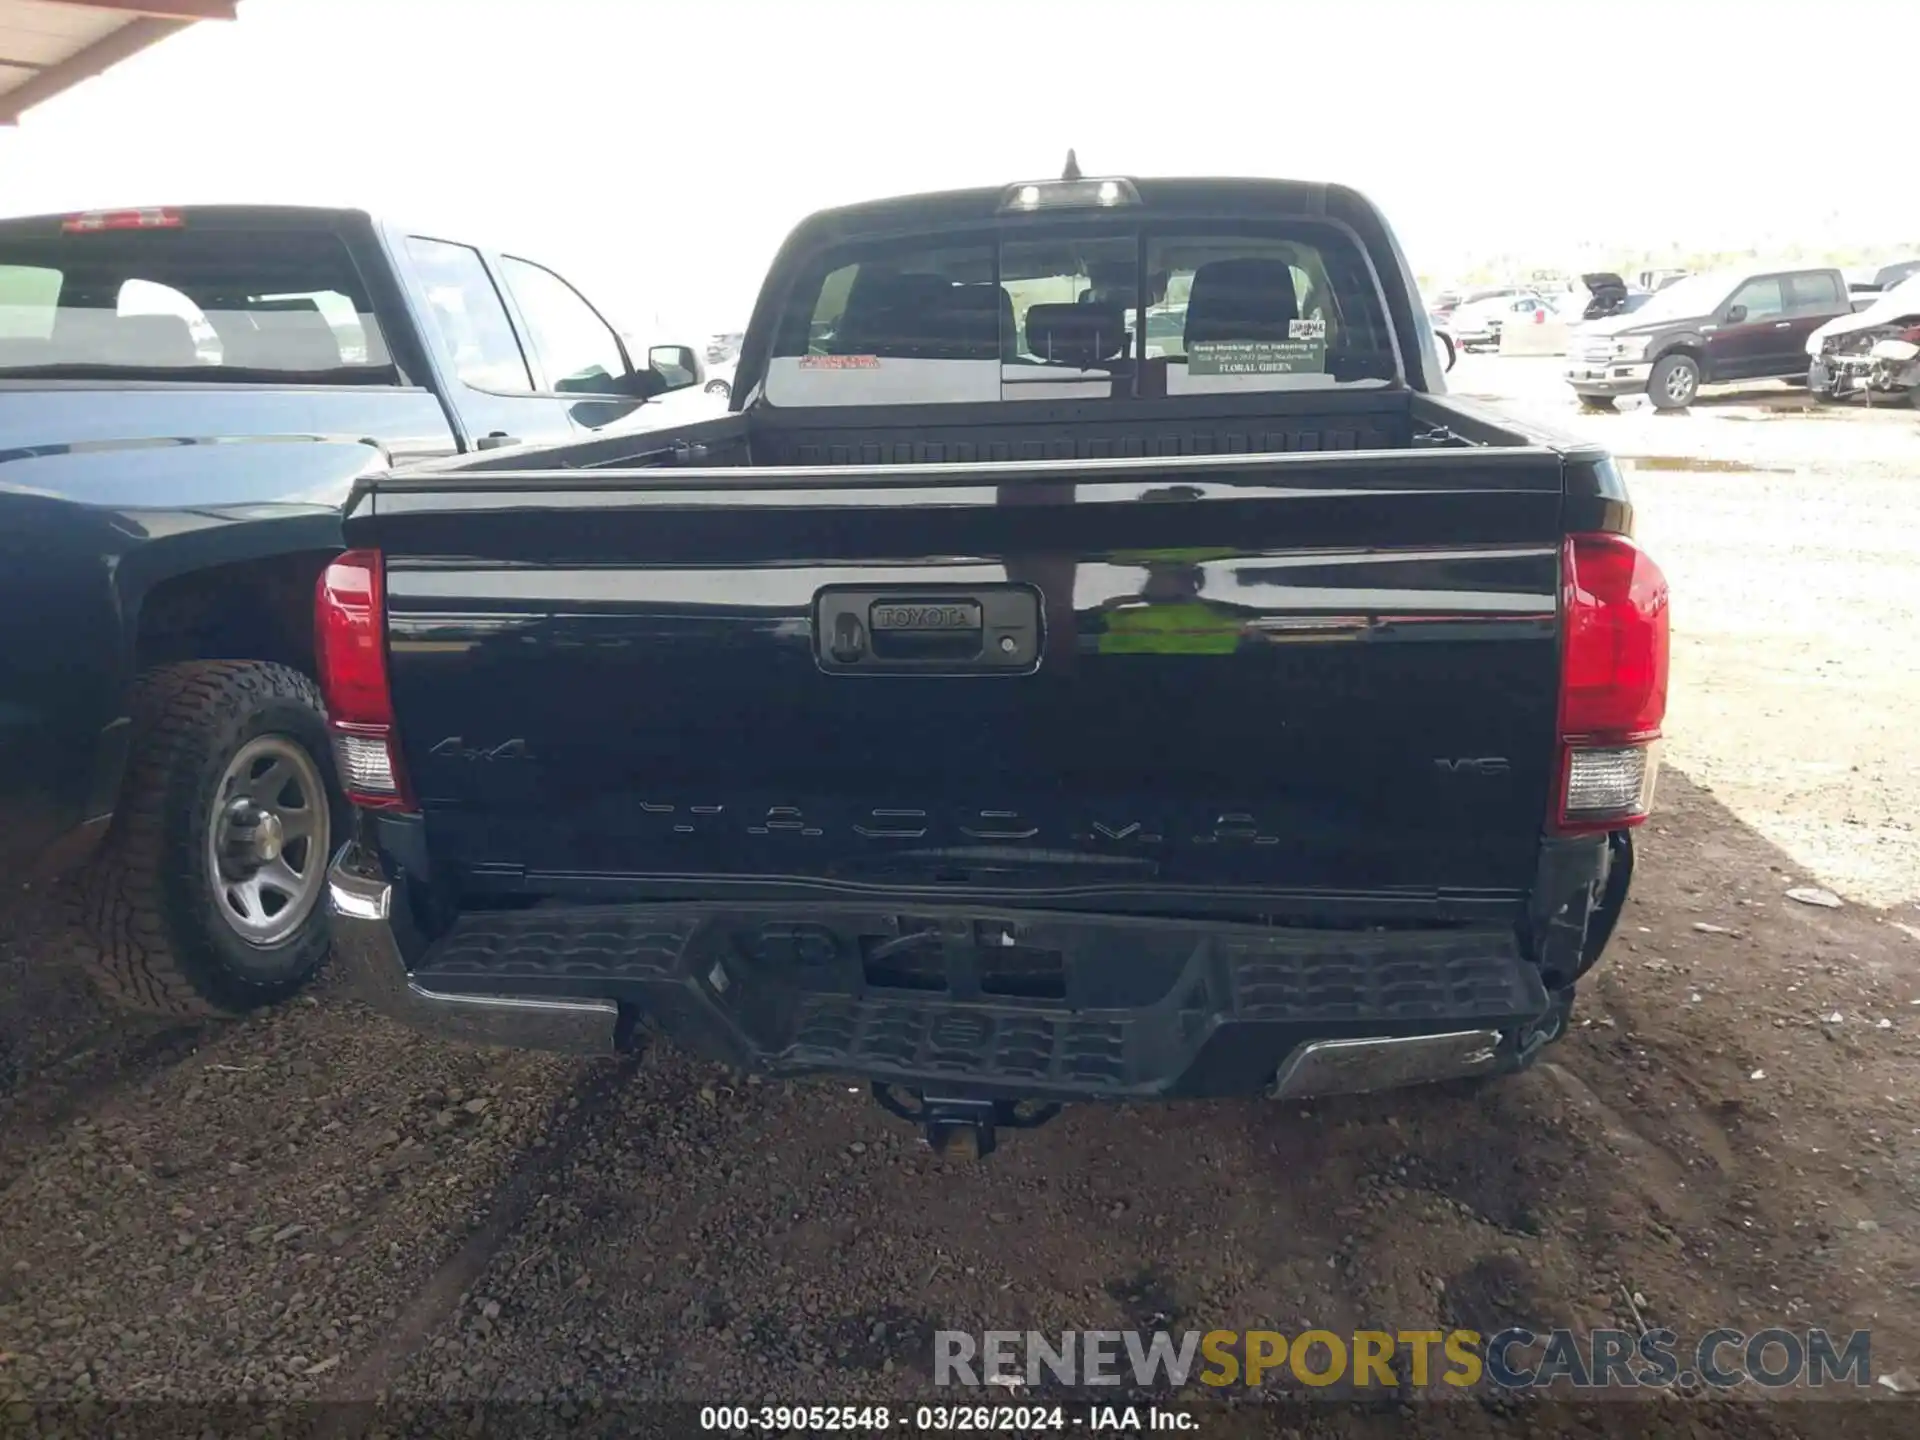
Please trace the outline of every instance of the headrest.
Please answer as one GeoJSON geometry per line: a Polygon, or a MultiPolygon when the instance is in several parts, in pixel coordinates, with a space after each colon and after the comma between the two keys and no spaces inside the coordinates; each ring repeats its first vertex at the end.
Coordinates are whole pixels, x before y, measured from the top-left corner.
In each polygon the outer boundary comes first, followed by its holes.
{"type": "Polygon", "coordinates": [[[1194,273],[1189,292],[1183,343],[1216,341],[1289,340],[1289,323],[1299,317],[1293,272],[1288,262],[1275,258],[1246,257],[1201,264],[1194,273]]]}
{"type": "Polygon", "coordinates": [[[57,313],[51,339],[52,352],[48,364],[105,364],[118,363],[119,318],[114,310],[106,308],[62,306],[57,313]]]}
{"type": "Polygon", "coordinates": [[[196,344],[187,321],[177,315],[154,314],[120,316],[116,322],[111,363],[126,365],[174,368],[195,366],[200,362],[196,344]]]}
{"type": "Polygon", "coordinates": [[[1025,314],[1026,350],[1042,360],[1084,369],[1093,368],[1120,356],[1126,348],[1125,312],[1121,307],[1092,304],[1056,303],[1031,305],[1025,314]]]}
{"type": "Polygon", "coordinates": [[[303,306],[250,310],[234,314],[235,323],[222,331],[224,363],[237,368],[300,371],[334,370],[343,364],[337,333],[312,303],[303,306]]]}
{"type": "Polygon", "coordinates": [[[990,281],[949,286],[940,306],[930,318],[931,339],[942,353],[941,358],[972,359],[1008,359],[1018,353],[1011,296],[999,285],[990,281]]]}
{"type": "Polygon", "coordinates": [[[873,353],[902,358],[993,361],[1004,355],[1013,331],[1011,299],[1001,287],[991,282],[957,285],[937,275],[916,274],[884,275],[857,278],[836,336],[835,348],[842,353],[873,353]]]}
{"type": "Polygon", "coordinates": [[[928,316],[943,305],[953,285],[943,277],[934,274],[877,272],[863,268],[855,277],[840,323],[836,328],[835,349],[842,353],[901,352],[916,345],[923,337],[928,316]]]}

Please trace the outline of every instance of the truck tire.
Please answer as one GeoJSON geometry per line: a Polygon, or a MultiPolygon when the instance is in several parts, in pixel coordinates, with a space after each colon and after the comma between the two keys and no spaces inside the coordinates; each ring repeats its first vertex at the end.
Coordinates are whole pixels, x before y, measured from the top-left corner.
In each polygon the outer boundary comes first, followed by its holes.
{"type": "Polygon", "coordinates": [[[344,825],[319,694],[310,679],[282,665],[248,661],[214,661],[161,666],[140,677],[133,697],[130,753],[120,803],[101,853],[73,885],[73,914],[81,962],[108,999],[128,1009],[173,1016],[234,1014],[291,997],[315,974],[329,950],[325,880],[332,839],[344,825]]]}
{"type": "Polygon", "coordinates": [[[1675,353],[1663,357],[1653,366],[1648,385],[1648,394],[1655,408],[1664,411],[1680,410],[1688,407],[1696,396],[1700,381],[1699,365],[1689,355],[1675,353]]]}

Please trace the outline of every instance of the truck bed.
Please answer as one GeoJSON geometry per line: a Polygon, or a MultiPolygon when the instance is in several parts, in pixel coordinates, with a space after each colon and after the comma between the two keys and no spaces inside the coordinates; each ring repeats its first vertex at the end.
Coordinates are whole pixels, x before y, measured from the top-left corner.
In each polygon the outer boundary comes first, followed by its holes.
{"type": "Polygon", "coordinates": [[[1040,407],[1012,419],[1005,404],[798,411],[751,410],[691,426],[461,461],[460,474],[537,471],[551,464],[562,469],[638,469],[687,464],[710,468],[876,465],[930,465],[1318,452],[1565,447],[1578,442],[1520,425],[1473,402],[1395,389],[1370,392],[1267,394],[1040,407]]]}

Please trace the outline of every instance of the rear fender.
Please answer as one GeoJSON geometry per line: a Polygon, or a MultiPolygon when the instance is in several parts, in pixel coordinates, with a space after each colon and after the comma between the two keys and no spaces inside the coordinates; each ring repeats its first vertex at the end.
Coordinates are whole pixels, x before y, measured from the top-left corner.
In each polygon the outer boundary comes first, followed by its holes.
{"type": "Polygon", "coordinates": [[[26,859],[64,830],[110,817],[124,772],[129,698],[143,603],[155,586],[205,567],[341,548],[340,513],[357,480],[386,467],[384,453],[370,441],[276,440],[221,442],[130,442],[95,448],[46,448],[0,460],[0,710],[8,719],[0,761],[0,815],[31,817],[33,833],[10,836],[9,859],[26,859]]]}

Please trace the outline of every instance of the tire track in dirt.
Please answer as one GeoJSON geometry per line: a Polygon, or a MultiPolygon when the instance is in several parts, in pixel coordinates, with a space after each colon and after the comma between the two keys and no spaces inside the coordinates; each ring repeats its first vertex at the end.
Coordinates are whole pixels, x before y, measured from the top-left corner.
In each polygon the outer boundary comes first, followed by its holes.
{"type": "MultiPolygon", "coordinates": [[[[447,1322],[507,1237],[521,1226],[554,1179],[564,1174],[594,1124],[613,1105],[639,1066],[638,1054],[590,1064],[564,1094],[557,1097],[540,1132],[547,1139],[543,1148],[524,1154],[521,1164],[503,1179],[484,1206],[488,1219],[434,1272],[405,1305],[396,1323],[373,1341],[365,1359],[329,1388],[328,1399],[345,1402],[383,1395],[437,1329],[447,1322]]],[[[365,1417],[344,1411],[314,1432],[317,1437],[340,1436],[361,1428],[365,1417]]]]}
{"type": "Polygon", "coordinates": [[[218,1029],[216,1023],[127,1016],[103,1004],[69,957],[73,937],[59,915],[60,897],[56,892],[22,892],[9,898],[0,915],[0,1177],[16,1176],[27,1157],[71,1120],[106,1105],[116,1095],[144,1084],[187,1057],[218,1029]]]}
{"type": "Polygon", "coordinates": [[[92,1033],[29,1071],[13,1073],[0,1082],[0,1175],[17,1175],[27,1153],[45,1144],[73,1119],[103,1106],[116,1093],[134,1087],[190,1056],[215,1027],[210,1023],[197,1022],[179,1025],[161,1024],[92,1033]]]}
{"type": "Polygon", "coordinates": [[[490,1207],[516,1201],[510,1182],[568,1129],[570,1109],[591,1108],[578,1061],[433,1044],[364,1010],[324,983],[319,994],[208,1032],[197,1051],[132,1087],[108,1087],[20,1152],[0,1215],[0,1400],[318,1398],[373,1353],[452,1254],[496,1221],[490,1207]]]}

